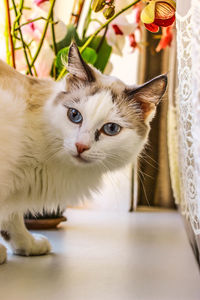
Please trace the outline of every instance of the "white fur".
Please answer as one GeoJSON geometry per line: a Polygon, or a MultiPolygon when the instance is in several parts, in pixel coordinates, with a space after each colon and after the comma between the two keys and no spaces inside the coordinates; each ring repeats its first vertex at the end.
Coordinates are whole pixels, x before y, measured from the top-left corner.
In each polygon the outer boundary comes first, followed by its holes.
{"type": "MultiPolygon", "coordinates": [[[[24,226],[23,215],[27,210],[34,212],[55,209],[59,206],[62,210],[68,205],[76,204],[81,198],[89,197],[92,191],[100,189],[102,176],[106,172],[116,170],[136,160],[146,141],[149,129],[149,115],[159,101],[165,90],[167,78],[163,76],[158,77],[138,89],[126,85],[118,79],[103,75],[92,67],[85,64],[75,43],[71,44],[68,57],[68,67],[69,75],[59,83],[48,80],[36,79],[22,75],[0,61],[0,229],[4,238],[9,241],[14,253],[21,255],[38,255],[48,253],[51,249],[46,237],[31,235],[24,226]],[[103,125],[110,122],[119,124],[123,129],[116,136],[109,136],[103,133],[103,125]],[[83,119],[81,124],[75,124],[68,119],[68,108],[76,108],[81,114],[83,119]],[[87,150],[80,154],[77,149],[79,143],[85,145],[87,150]]],[[[6,261],[6,249],[0,244],[0,264],[6,261]]]]}
{"type": "MultiPolygon", "coordinates": [[[[48,209],[55,208],[59,205],[62,209],[68,205],[72,205],[85,196],[89,196],[91,191],[100,188],[101,177],[105,172],[119,168],[136,159],[144,144],[145,140],[139,136],[135,130],[127,128],[124,120],[120,117],[109,91],[100,92],[92,96],[83,95],[79,102],[69,101],[67,105],[78,109],[83,117],[82,126],[72,123],[67,116],[67,109],[62,102],[56,105],[54,101],[57,93],[63,90],[63,85],[58,83],[49,99],[39,112],[27,112],[26,99],[19,99],[10,92],[0,89],[0,96],[0,191],[1,229],[7,231],[11,234],[11,245],[15,253],[22,255],[34,255],[47,253],[51,250],[48,241],[44,238],[33,238],[24,227],[22,219],[22,214],[28,210],[35,211],[41,211],[44,207],[48,209]],[[112,137],[101,134],[98,142],[94,140],[95,129],[100,129],[106,122],[116,122],[124,128],[118,135],[112,137]],[[87,144],[90,148],[81,155],[88,163],[78,161],[74,156],[78,154],[75,144],[78,142],[87,144]]],[[[0,252],[0,263],[4,262],[6,258],[5,252],[1,245],[0,252]]]]}

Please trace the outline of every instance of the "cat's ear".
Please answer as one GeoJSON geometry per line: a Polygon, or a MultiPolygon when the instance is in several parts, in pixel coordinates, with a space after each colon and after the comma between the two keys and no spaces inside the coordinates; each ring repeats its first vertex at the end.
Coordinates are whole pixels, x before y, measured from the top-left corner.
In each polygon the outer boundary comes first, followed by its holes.
{"type": "Polygon", "coordinates": [[[142,116],[145,121],[148,122],[152,119],[155,113],[156,106],[157,106],[160,101],[166,90],[167,84],[167,75],[161,75],[134,89],[127,90],[126,93],[128,95],[128,99],[135,102],[139,103],[142,112],[142,116]]]}
{"type": "Polygon", "coordinates": [[[91,82],[95,81],[94,73],[92,69],[83,59],[75,42],[73,41],[70,46],[68,54],[68,64],[67,68],[70,74],[81,80],[91,82]]]}

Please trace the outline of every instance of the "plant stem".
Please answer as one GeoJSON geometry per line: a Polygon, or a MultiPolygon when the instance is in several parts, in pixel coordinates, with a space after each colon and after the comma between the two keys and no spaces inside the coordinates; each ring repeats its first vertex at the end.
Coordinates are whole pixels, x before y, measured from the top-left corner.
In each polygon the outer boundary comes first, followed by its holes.
{"type": "Polygon", "coordinates": [[[70,19],[70,24],[73,24],[77,29],[78,25],[80,18],[83,7],[85,0],[74,0],[72,11],[70,19]]]}
{"type": "Polygon", "coordinates": [[[57,54],[57,50],[56,39],[55,33],[54,22],[54,15],[52,10],[51,19],[51,29],[52,37],[53,45],[53,49],[56,57],[57,54]]]}
{"type": "Polygon", "coordinates": [[[91,42],[98,34],[103,28],[107,27],[110,23],[111,22],[117,17],[124,12],[142,0],[136,0],[121,10],[117,13],[101,26],[97,29],[93,35],[91,35],[82,47],[80,51],[81,53],[88,47],[91,42]]]}
{"type": "MultiPolygon", "coordinates": [[[[32,56],[31,51],[28,45],[26,44],[25,43],[26,47],[26,48],[28,52],[30,58],[32,61],[32,56]]],[[[38,77],[36,69],[34,65],[33,64],[33,68],[32,66],[34,73],[35,77],[38,77]]]]}
{"type": "Polygon", "coordinates": [[[99,52],[102,45],[105,39],[106,34],[108,30],[108,25],[105,29],[104,33],[97,48],[96,50],[97,54],[99,52]]]}
{"type": "Polygon", "coordinates": [[[6,23],[8,38],[9,40],[8,49],[10,49],[11,57],[11,65],[15,68],[16,68],[15,61],[15,57],[13,41],[11,33],[11,22],[10,13],[9,0],[5,0],[6,16],[6,21],[7,25],[6,23]]]}
{"type": "MultiPolygon", "coordinates": [[[[20,19],[21,17],[23,8],[24,0],[21,0],[20,2],[19,13],[18,15],[17,9],[15,3],[15,2],[16,1],[12,0],[12,2],[14,10],[16,17],[16,21],[15,19],[14,24],[17,23],[20,27],[20,19]]],[[[18,31],[19,30],[20,37],[22,44],[23,49],[25,58],[28,68],[28,72],[29,72],[31,76],[32,74],[32,72],[28,57],[26,50],[26,46],[24,41],[21,29],[22,28],[19,27],[18,31]]]]}
{"type": "Polygon", "coordinates": [[[84,39],[86,35],[86,33],[88,29],[89,25],[91,21],[91,17],[92,11],[91,7],[92,3],[93,0],[91,0],[90,3],[89,7],[85,20],[83,27],[83,29],[82,38],[84,39]]]}
{"type": "MultiPolygon", "coordinates": [[[[80,53],[84,53],[82,52],[87,48],[94,38],[98,35],[100,31],[106,27],[117,17],[130,8],[135,5],[142,0],[136,0],[130,4],[129,5],[125,7],[114,15],[106,22],[97,29],[88,39],[85,43],[80,50],[80,53]]],[[[67,69],[63,68],[60,73],[57,79],[58,80],[60,80],[65,74],[67,69]]]]}
{"type": "Polygon", "coordinates": [[[40,17],[33,19],[26,22],[17,27],[15,27],[14,31],[15,29],[15,31],[19,29],[20,28],[21,28],[26,25],[34,22],[40,20],[47,20],[43,17],[40,17]]]}
{"type": "Polygon", "coordinates": [[[79,0],[79,3],[77,15],[78,15],[77,18],[76,24],[76,28],[78,28],[79,23],[80,19],[84,4],[85,0],[79,0]]]}
{"type": "MultiPolygon", "coordinates": [[[[54,21],[54,14],[52,10],[51,21],[51,32],[52,34],[53,48],[55,56],[57,55],[57,51],[56,38],[55,34],[54,21]]],[[[53,62],[52,73],[54,78],[56,79],[56,73],[55,58],[53,62]]]]}
{"type": "MultiPolygon", "coordinates": [[[[6,19],[5,21],[5,28],[4,35],[5,39],[6,53],[6,61],[9,65],[10,63],[10,55],[9,44],[9,40],[8,27],[8,23],[6,19]]],[[[4,0],[5,8],[6,6],[6,0],[4,0]]]]}
{"type": "Polygon", "coordinates": [[[50,7],[46,21],[45,27],[44,27],[40,42],[37,49],[35,54],[31,62],[30,66],[32,67],[34,64],[39,54],[43,44],[45,36],[46,36],[46,34],[51,17],[52,19],[52,14],[53,10],[56,0],[51,0],[51,4],[50,7]]]}
{"type": "Polygon", "coordinates": [[[95,19],[90,19],[90,22],[97,22],[100,26],[104,24],[99,20],[94,18],[95,19]]]}

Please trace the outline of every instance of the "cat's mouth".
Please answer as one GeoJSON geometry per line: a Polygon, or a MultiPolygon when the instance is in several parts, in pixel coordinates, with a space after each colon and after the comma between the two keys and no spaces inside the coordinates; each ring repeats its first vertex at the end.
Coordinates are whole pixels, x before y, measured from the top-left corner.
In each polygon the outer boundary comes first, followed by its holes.
{"type": "Polygon", "coordinates": [[[76,161],[80,162],[81,163],[89,163],[92,161],[90,161],[87,159],[86,159],[79,155],[73,155],[73,158],[77,160],[76,161]]]}

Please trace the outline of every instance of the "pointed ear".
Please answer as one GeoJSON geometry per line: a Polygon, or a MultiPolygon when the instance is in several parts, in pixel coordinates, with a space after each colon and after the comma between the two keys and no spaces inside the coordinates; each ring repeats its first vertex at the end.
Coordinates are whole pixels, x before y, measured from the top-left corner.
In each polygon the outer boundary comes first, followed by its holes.
{"type": "Polygon", "coordinates": [[[142,111],[142,115],[144,120],[148,122],[153,118],[155,111],[156,107],[160,101],[166,90],[167,84],[167,75],[161,75],[157,77],[140,86],[134,89],[126,91],[127,96],[128,94],[129,101],[135,101],[139,103],[142,111]]]}
{"type": "Polygon", "coordinates": [[[67,68],[69,72],[70,73],[76,77],[81,80],[86,81],[92,82],[95,81],[94,73],[92,69],[83,59],[75,42],[73,41],[70,46],[68,54],[68,64],[67,68]]]}

